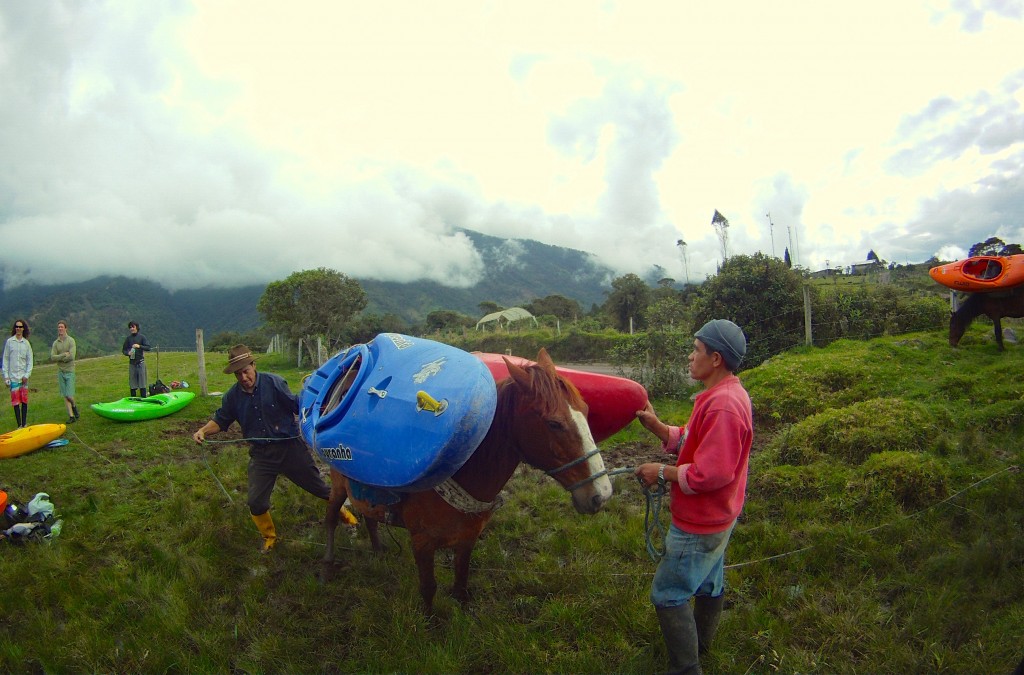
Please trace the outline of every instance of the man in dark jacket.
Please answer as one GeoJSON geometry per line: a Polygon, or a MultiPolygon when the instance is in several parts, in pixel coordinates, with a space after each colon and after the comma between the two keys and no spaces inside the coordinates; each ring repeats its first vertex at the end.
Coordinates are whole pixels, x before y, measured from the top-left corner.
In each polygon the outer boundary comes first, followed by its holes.
{"type": "MultiPolygon", "coordinates": [[[[326,501],[330,494],[330,486],[323,480],[310,452],[300,438],[296,417],[299,407],[298,396],[291,392],[284,378],[276,374],[257,372],[251,350],[244,345],[237,345],[228,350],[229,361],[224,373],[235,375],[237,382],[223,395],[221,406],[204,426],[193,434],[193,440],[202,444],[207,436],[221,432],[237,421],[245,438],[250,444],[248,471],[248,505],[252,519],[263,537],[261,553],[268,553],[276,543],[276,529],[270,514],[270,498],[278,475],[284,475],[302,489],[326,501]]],[[[354,522],[354,517],[343,507],[342,516],[348,524],[354,522]]]]}
{"type": "Polygon", "coordinates": [[[138,396],[147,397],[147,374],[144,354],[152,349],[147,339],[140,331],[139,323],[131,320],[128,325],[129,333],[124,342],[122,348],[123,354],[129,357],[129,384],[132,397],[138,396]]]}

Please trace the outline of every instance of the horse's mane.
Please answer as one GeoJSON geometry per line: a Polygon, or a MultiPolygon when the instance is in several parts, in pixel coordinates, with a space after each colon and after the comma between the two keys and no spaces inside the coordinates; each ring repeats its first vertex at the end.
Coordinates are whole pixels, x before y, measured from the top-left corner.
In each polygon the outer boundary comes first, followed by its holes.
{"type": "Polygon", "coordinates": [[[984,312],[984,304],[985,298],[980,294],[970,294],[968,298],[961,303],[956,311],[951,313],[954,318],[958,321],[971,320],[984,312]]]}
{"type": "MultiPolygon", "coordinates": [[[[573,408],[580,409],[584,408],[584,402],[578,390],[571,382],[560,376],[550,373],[538,364],[525,367],[526,372],[530,375],[531,388],[537,394],[533,403],[538,408],[541,415],[551,415],[557,412],[561,398],[567,398],[569,403],[573,408]]],[[[498,396],[495,420],[507,425],[512,419],[523,392],[513,384],[512,378],[508,377],[497,384],[498,396]]]]}

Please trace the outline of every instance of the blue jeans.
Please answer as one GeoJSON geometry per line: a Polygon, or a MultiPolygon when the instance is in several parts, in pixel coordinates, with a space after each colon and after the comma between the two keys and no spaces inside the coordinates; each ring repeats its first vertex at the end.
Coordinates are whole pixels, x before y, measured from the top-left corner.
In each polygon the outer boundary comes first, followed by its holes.
{"type": "Polygon", "coordinates": [[[705,535],[687,533],[672,524],[665,540],[665,553],[655,573],[650,595],[651,602],[658,608],[668,608],[685,604],[695,595],[718,597],[724,592],[724,554],[736,521],[721,533],[705,535]]]}

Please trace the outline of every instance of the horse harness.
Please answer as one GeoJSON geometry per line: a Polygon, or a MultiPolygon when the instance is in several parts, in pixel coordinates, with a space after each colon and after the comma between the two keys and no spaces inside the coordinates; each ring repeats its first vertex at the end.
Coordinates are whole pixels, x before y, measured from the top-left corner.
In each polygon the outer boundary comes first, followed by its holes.
{"type": "MultiPolygon", "coordinates": [[[[449,477],[433,489],[442,499],[456,510],[466,514],[472,514],[495,510],[502,505],[504,501],[500,493],[492,502],[482,502],[471,496],[453,478],[449,477]]],[[[552,477],[561,472],[588,460],[601,451],[596,448],[580,457],[552,470],[544,471],[547,475],[552,477]]],[[[564,489],[570,492],[603,476],[608,474],[608,470],[602,470],[564,489]]]]}

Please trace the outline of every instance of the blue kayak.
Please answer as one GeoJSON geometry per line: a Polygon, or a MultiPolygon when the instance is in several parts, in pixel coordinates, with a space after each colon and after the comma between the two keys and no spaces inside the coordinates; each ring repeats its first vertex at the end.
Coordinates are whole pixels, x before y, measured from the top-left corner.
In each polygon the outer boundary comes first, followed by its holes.
{"type": "Polygon", "coordinates": [[[304,440],[329,464],[347,477],[369,485],[401,491],[429,490],[456,472],[481,443],[494,417],[497,399],[495,381],[485,364],[468,352],[435,341],[385,332],[366,344],[355,345],[332,358],[307,379],[300,394],[300,429],[304,440]]]}

